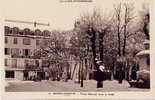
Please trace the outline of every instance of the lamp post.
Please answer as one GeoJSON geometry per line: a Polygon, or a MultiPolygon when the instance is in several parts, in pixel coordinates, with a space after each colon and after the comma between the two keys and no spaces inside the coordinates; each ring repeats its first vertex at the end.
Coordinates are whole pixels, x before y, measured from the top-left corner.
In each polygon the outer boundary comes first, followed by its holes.
{"type": "Polygon", "coordinates": [[[81,79],[80,83],[81,85],[79,86],[83,87],[83,63],[84,55],[83,48],[80,48],[81,54],[80,61],[81,69],[80,74],[81,78],[79,79],[81,79]]]}
{"type": "Polygon", "coordinates": [[[80,59],[81,61],[80,60],[81,64],[81,87],[83,87],[84,83],[83,85],[84,75],[84,71],[83,73],[84,69],[84,65],[83,61],[88,54],[87,55],[88,51],[87,53],[88,48],[85,46],[83,50],[82,48],[82,54],[80,59]]]}
{"type": "Polygon", "coordinates": [[[82,66],[81,71],[81,87],[83,87],[83,59],[81,59],[81,68],[82,66]]]}

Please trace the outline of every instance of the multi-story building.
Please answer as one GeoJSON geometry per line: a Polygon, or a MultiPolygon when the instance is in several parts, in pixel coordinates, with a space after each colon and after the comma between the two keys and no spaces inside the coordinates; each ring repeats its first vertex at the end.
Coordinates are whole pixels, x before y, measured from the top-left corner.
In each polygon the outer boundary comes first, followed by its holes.
{"type": "Polygon", "coordinates": [[[35,52],[40,48],[40,44],[41,44],[43,40],[48,40],[50,36],[50,32],[47,30],[41,31],[38,29],[37,29],[33,31],[27,28],[26,28],[22,30],[16,27],[11,28],[7,26],[5,26],[5,49],[4,47],[5,53],[5,75],[6,79],[11,79],[26,80],[32,76],[36,75],[42,78],[46,77],[45,76],[45,72],[43,70],[43,63],[42,65],[43,60],[35,55],[35,52]]]}

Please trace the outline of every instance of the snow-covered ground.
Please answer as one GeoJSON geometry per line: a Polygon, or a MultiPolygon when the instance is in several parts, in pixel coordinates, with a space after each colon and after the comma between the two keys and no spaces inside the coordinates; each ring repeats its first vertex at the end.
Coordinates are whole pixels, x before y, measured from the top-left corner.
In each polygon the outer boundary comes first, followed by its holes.
{"type": "Polygon", "coordinates": [[[94,80],[84,80],[84,87],[82,88],[81,89],[80,84],[76,83],[73,81],[64,82],[60,81],[46,81],[36,82],[30,81],[14,82],[8,82],[9,84],[10,85],[5,88],[7,90],[5,91],[14,92],[20,92],[39,91],[56,92],[67,92],[65,91],[79,92],[83,91],[84,92],[96,92],[94,91],[101,92],[112,92],[119,91],[117,92],[122,91],[149,91],[150,89],[133,88],[131,88],[127,81],[123,81],[123,83],[122,84],[118,84],[118,81],[115,80],[111,81],[108,80],[103,82],[103,88],[96,88],[96,81],[94,80]]]}

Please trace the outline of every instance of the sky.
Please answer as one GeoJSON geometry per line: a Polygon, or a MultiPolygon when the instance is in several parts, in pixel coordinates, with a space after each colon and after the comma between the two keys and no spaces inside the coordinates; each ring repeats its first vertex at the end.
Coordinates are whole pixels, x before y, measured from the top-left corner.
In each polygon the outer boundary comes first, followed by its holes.
{"type": "MultiPolygon", "coordinates": [[[[3,0],[3,13],[4,19],[18,20],[34,22],[34,21],[44,23],[50,23],[50,26],[38,26],[35,28],[43,29],[47,29],[52,30],[56,29],[61,30],[68,30],[73,29],[74,23],[75,21],[81,14],[86,13],[92,12],[94,8],[98,8],[102,10],[104,14],[110,14],[111,12],[114,8],[113,6],[121,1],[122,2],[132,2],[134,3],[136,12],[137,12],[142,8],[142,4],[145,3],[149,2],[150,0],[107,0],[91,0],[94,2],[85,3],[87,2],[80,2],[82,3],[76,2],[68,3],[70,2],[63,3],[59,1],[61,0],[3,0]]],[[[34,28],[33,25],[25,24],[11,23],[5,22],[5,25],[12,26],[17,26],[21,28],[25,28],[26,27],[30,28],[34,28]]]]}

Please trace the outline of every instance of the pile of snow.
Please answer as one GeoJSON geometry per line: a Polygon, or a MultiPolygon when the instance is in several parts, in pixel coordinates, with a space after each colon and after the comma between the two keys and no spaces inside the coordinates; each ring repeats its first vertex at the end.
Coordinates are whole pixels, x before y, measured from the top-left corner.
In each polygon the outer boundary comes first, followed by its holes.
{"type": "Polygon", "coordinates": [[[141,51],[135,55],[138,56],[149,55],[150,54],[150,50],[145,50],[141,51]]]}

